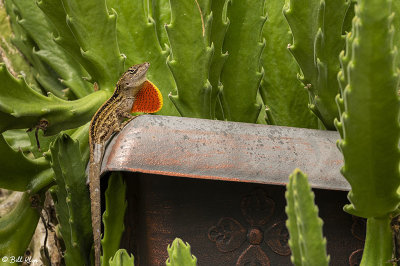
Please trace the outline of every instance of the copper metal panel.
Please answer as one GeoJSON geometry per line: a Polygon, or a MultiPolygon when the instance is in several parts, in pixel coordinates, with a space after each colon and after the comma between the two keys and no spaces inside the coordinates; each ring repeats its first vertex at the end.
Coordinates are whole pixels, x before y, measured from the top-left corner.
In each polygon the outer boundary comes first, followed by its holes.
{"type": "Polygon", "coordinates": [[[308,174],[311,185],[316,188],[340,190],[350,190],[349,185],[341,175],[339,170],[343,163],[342,156],[335,145],[339,136],[337,132],[265,125],[176,117],[143,115],[133,120],[117,135],[113,138],[107,148],[103,162],[102,171],[128,171],[171,176],[258,183],[267,184],[286,184],[289,175],[296,167],[308,174]]]}

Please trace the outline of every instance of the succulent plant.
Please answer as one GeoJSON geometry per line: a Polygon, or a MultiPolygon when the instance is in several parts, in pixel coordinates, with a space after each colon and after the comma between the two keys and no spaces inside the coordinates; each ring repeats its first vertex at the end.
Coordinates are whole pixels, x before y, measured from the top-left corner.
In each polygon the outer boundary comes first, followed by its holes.
{"type": "Polygon", "coordinates": [[[286,223],[290,236],[290,238],[288,242],[292,252],[291,260],[294,265],[318,265],[320,266],[329,264],[329,256],[326,255],[326,240],[322,235],[322,221],[318,216],[318,208],[314,203],[314,193],[312,192],[307,180],[307,176],[298,169],[295,169],[289,178],[289,182],[287,185],[285,196],[287,201],[286,212],[288,218],[286,223]]]}

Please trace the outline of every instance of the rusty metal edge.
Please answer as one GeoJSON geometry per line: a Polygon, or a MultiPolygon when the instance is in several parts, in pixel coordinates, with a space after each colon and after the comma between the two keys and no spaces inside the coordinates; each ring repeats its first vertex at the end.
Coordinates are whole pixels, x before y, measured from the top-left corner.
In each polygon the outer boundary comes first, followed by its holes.
{"type": "Polygon", "coordinates": [[[287,183],[289,174],[297,167],[308,174],[311,186],[315,188],[349,191],[350,187],[340,173],[340,168],[343,163],[341,154],[336,147],[336,140],[340,138],[337,132],[288,127],[274,126],[190,118],[144,115],[133,120],[118,134],[112,139],[106,149],[102,167],[102,173],[110,171],[122,171],[180,177],[239,182],[245,182],[278,185],[283,185],[287,183]]]}

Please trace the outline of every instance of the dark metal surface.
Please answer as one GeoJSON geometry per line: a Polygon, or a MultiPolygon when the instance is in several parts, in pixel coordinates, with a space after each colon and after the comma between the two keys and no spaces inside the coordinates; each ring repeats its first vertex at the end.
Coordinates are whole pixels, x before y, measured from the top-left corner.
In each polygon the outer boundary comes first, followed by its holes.
{"type": "Polygon", "coordinates": [[[112,171],[122,171],[137,172],[169,176],[258,183],[267,184],[285,184],[290,173],[297,167],[308,174],[311,185],[316,188],[340,190],[350,190],[349,185],[341,175],[339,170],[343,163],[341,154],[336,147],[336,141],[339,137],[337,132],[286,127],[261,125],[189,118],[143,115],[133,120],[116,136],[112,139],[106,150],[101,172],[112,171]]]}
{"type": "MultiPolygon", "coordinates": [[[[127,186],[127,197],[128,207],[125,218],[125,232],[120,246],[135,255],[135,266],[164,265],[167,258],[167,246],[177,237],[190,244],[192,253],[197,257],[199,266],[266,265],[277,265],[281,266],[292,265],[290,261],[290,250],[288,246],[288,232],[285,226],[286,217],[285,210],[285,187],[280,186],[232,182],[227,182],[136,173],[124,173],[127,186]]],[[[316,203],[319,209],[319,216],[324,221],[323,233],[327,240],[327,251],[330,257],[330,265],[360,265],[360,250],[364,246],[365,221],[351,216],[343,211],[343,205],[347,203],[346,192],[314,189],[316,203]]]]}

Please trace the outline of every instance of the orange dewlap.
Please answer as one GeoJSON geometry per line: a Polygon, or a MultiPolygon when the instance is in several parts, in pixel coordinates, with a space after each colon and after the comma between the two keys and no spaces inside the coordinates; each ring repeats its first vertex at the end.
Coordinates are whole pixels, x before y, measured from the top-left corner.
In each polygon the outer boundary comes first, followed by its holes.
{"type": "Polygon", "coordinates": [[[135,100],[131,110],[132,113],[136,112],[153,113],[157,112],[162,108],[163,102],[163,98],[161,93],[157,87],[151,82],[147,80],[146,80],[143,86],[137,94],[135,98],[135,100]]]}

